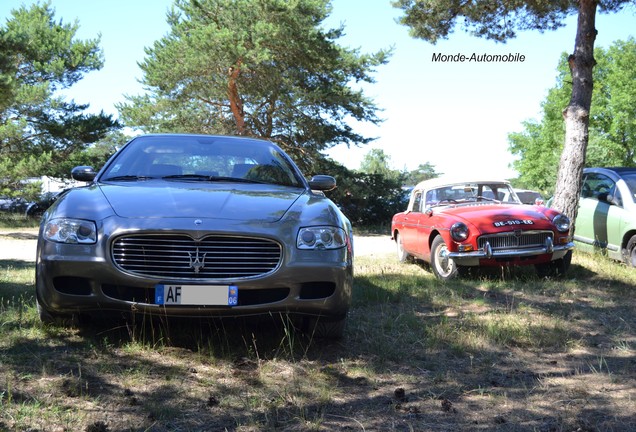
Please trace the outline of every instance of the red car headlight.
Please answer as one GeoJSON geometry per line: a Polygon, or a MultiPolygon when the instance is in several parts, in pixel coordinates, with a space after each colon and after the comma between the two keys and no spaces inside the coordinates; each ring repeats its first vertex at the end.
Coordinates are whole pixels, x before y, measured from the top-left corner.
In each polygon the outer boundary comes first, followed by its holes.
{"type": "Polygon", "coordinates": [[[553,220],[553,222],[555,226],[559,232],[563,233],[567,232],[570,228],[570,221],[568,217],[562,214],[558,214],[553,220]]]}
{"type": "Polygon", "coordinates": [[[450,230],[450,234],[453,240],[460,242],[464,241],[468,238],[469,234],[469,230],[465,223],[457,222],[451,226],[450,230]]]}

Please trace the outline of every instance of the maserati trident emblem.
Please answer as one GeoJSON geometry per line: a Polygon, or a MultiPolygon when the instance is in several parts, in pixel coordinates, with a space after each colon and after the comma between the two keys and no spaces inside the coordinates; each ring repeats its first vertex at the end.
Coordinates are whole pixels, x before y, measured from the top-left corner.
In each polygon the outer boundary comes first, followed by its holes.
{"type": "Polygon", "coordinates": [[[199,252],[199,248],[197,246],[195,254],[194,258],[194,260],[191,252],[188,252],[189,257],[190,261],[189,268],[193,268],[195,273],[199,273],[201,269],[205,269],[205,257],[208,253],[204,253],[200,258],[199,252]]]}

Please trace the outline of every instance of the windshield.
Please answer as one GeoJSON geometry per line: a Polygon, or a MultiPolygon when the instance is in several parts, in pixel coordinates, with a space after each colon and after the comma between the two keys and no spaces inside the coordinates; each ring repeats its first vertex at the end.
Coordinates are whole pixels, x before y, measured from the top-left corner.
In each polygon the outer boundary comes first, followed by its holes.
{"type": "Polygon", "coordinates": [[[136,138],[127,145],[113,158],[100,178],[101,181],[133,181],[157,179],[172,181],[204,181],[208,182],[223,181],[266,183],[298,187],[303,187],[303,183],[296,168],[280,150],[269,142],[257,140],[237,140],[230,137],[218,137],[186,135],[153,136],[149,135],[136,138]]]}
{"type": "Polygon", "coordinates": [[[628,174],[623,174],[623,176],[622,176],[628,187],[632,196],[636,198],[636,173],[632,173],[628,174]]]}
{"type": "Polygon", "coordinates": [[[510,186],[506,183],[460,183],[427,190],[425,200],[425,206],[429,207],[433,206],[480,202],[500,202],[520,204],[520,200],[510,186]]]}

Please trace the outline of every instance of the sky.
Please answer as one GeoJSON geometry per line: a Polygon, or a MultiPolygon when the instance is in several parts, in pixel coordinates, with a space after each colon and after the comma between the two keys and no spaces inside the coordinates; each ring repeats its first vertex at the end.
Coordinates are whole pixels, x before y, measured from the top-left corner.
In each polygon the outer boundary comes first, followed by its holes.
{"type": "MultiPolygon", "coordinates": [[[[431,163],[439,174],[484,174],[506,178],[517,176],[510,166],[514,159],[508,149],[508,133],[523,131],[523,121],[541,118],[541,104],[550,88],[556,84],[556,68],[561,54],[573,52],[577,16],[568,17],[565,27],[549,32],[526,31],[504,44],[473,37],[458,28],[448,38],[435,44],[409,37],[408,28],[396,23],[401,11],[391,6],[391,0],[332,0],[332,13],[324,24],[330,28],[343,24],[346,35],[337,41],[341,46],[358,49],[363,54],[393,47],[393,54],[388,64],[378,67],[373,75],[376,82],[362,87],[382,111],[378,114],[384,121],[379,125],[352,123],[357,133],[376,138],[371,144],[348,148],[342,145],[332,148],[327,154],[350,169],[358,169],[363,158],[371,149],[382,149],[390,158],[391,169],[414,170],[421,164],[431,163]],[[442,62],[433,60],[433,55],[512,55],[525,60],[513,62],[442,62]]],[[[118,116],[115,104],[125,101],[125,95],[137,95],[143,92],[141,84],[142,73],[137,64],[145,58],[145,50],[169,31],[166,16],[173,0],[52,0],[56,21],[79,22],[78,39],[100,37],[106,63],[101,70],[91,72],[67,91],[67,98],[90,105],[90,112],[104,112],[118,116]]],[[[608,48],[615,40],[624,40],[636,34],[636,6],[632,3],[618,14],[597,14],[596,27],[598,31],[595,46],[608,48]]],[[[33,2],[20,0],[0,0],[0,25],[4,26],[12,10],[33,2]]]]}

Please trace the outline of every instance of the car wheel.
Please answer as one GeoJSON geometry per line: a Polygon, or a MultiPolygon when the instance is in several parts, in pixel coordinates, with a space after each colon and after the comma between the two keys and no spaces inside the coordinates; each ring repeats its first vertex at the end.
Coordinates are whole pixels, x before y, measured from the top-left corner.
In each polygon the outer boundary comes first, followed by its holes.
{"type": "Polygon", "coordinates": [[[631,267],[636,267],[636,235],[631,237],[627,244],[624,257],[625,263],[631,267]]]}
{"type": "Polygon", "coordinates": [[[334,317],[305,317],[302,329],[306,336],[311,338],[332,339],[340,339],[343,337],[346,323],[346,315],[342,316],[334,317]]]}
{"type": "Polygon", "coordinates": [[[41,215],[39,206],[36,204],[32,204],[28,206],[25,213],[26,216],[31,217],[38,216],[39,214],[41,215]]]}
{"type": "Polygon", "coordinates": [[[409,261],[411,257],[404,249],[401,235],[397,232],[395,236],[396,247],[397,257],[399,262],[405,262],[409,261]]]}
{"type": "Polygon", "coordinates": [[[431,250],[431,268],[434,274],[438,279],[445,280],[452,279],[458,276],[458,267],[453,259],[448,257],[448,248],[441,236],[436,236],[432,243],[431,250]]]}
{"type": "Polygon", "coordinates": [[[565,257],[546,263],[538,264],[534,265],[538,276],[542,278],[547,277],[560,277],[564,275],[567,271],[571,263],[572,256],[572,252],[571,250],[566,253],[565,257]]]}
{"type": "Polygon", "coordinates": [[[63,315],[55,314],[50,312],[46,309],[42,305],[36,295],[36,306],[39,318],[42,323],[57,326],[65,326],[67,325],[74,326],[78,325],[79,322],[76,315],[63,315]]]}

